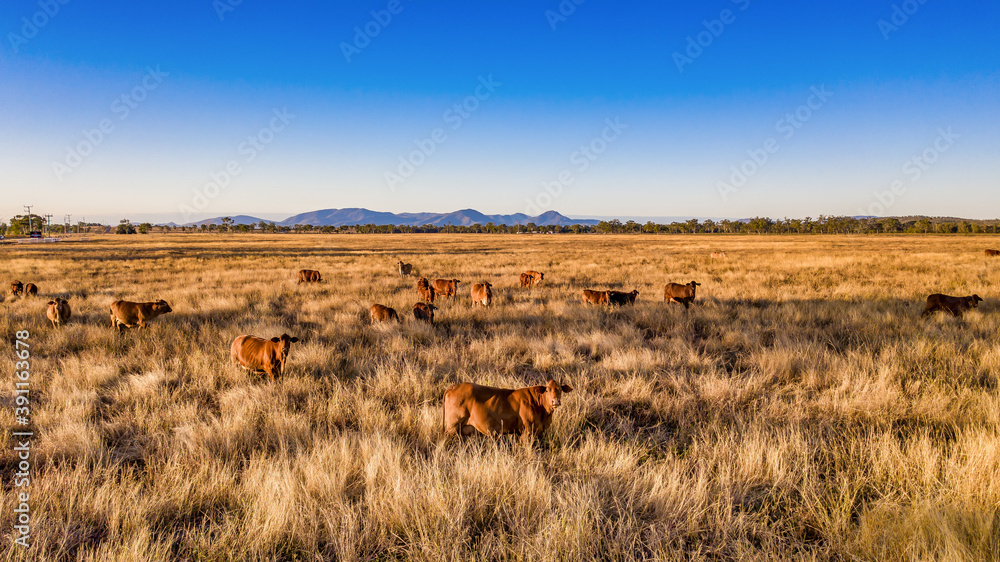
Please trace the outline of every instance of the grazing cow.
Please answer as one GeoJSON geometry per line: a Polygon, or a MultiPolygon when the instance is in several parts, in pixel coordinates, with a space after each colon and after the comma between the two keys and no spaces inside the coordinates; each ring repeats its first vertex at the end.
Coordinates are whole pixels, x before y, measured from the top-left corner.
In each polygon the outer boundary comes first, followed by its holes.
{"type": "Polygon", "coordinates": [[[607,291],[609,305],[620,306],[628,304],[633,305],[639,292],[637,289],[630,292],[612,291],[607,291]]]}
{"type": "Polygon", "coordinates": [[[28,283],[24,285],[24,297],[37,296],[38,292],[38,287],[33,283],[28,283]]]}
{"type": "Polygon", "coordinates": [[[582,293],[582,299],[584,304],[608,305],[610,303],[608,291],[598,291],[586,289],[582,293]]]}
{"type": "Polygon", "coordinates": [[[321,275],[319,271],[306,269],[303,269],[298,272],[298,283],[309,282],[321,282],[321,275]]]}
{"type": "Polygon", "coordinates": [[[123,327],[132,328],[136,326],[144,329],[147,322],[163,314],[173,312],[167,301],[162,300],[142,303],[120,300],[113,302],[110,306],[111,327],[121,331],[123,327]]]}
{"type": "Polygon", "coordinates": [[[479,304],[485,306],[491,306],[493,297],[492,288],[492,284],[487,282],[482,283],[477,283],[472,285],[471,290],[471,297],[474,305],[479,304]]]}
{"type": "Polygon", "coordinates": [[[398,271],[401,276],[407,276],[411,274],[412,268],[412,264],[405,263],[400,260],[398,263],[398,271]]]}
{"type": "Polygon", "coordinates": [[[18,280],[16,280],[11,282],[11,291],[14,296],[19,296],[23,294],[24,288],[24,284],[18,280]]]}
{"type": "Polygon", "coordinates": [[[521,287],[530,287],[535,284],[543,280],[544,274],[540,272],[529,270],[521,273],[519,278],[521,287]]]}
{"type": "Polygon", "coordinates": [[[668,283],[665,287],[664,296],[664,300],[673,303],[683,304],[687,310],[696,297],[696,287],[702,284],[692,281],[684,285],[676,283],[668,283]]]}
{"type": "Polygon", "coordinates": [[[61,326],[65,322],[71,317],[71,309],[67,301],[64,299],[58,297],[53,300],[48,302],[48,309],[47,307],[46,315],[52,324],[53,328],[61,326]]]}
{"type": "Polygon", "coordinates": [[[372,323],[385,322],[393,320],[401,322],[396,311],[392,308],[379,304],[373,304],[370,309],[370,316],[372,323]]]}
{"type": "Polygon", "coordinates": [[[985,252],[986,257],[995,257],[1000,256],[1000,250],[988,249],[985,252]]]}
{"type": "Polygon", "coordinates": [[[247,335],[238,336],[231,345],[231,360],[233,364],[237,364],[251,372],[266,372],[271,382],[282,375],[288,356],[291,343],[296,343],[300,340],[285,333],[278,337],[273,337],[269,340],[247,335]]]}
{"type": "Polygon", "coordinates": [[[428,302],[433,303],[435,298],[435,291],[426,278],[421,277],[417,281],[416,286],[419,297],[428,302]]]}
{"type": "Polygon", "coordinates": [[[426,322],[429,324],[433,325],[434,319],[434,310],[438,310],[433,304],[429,304],[421,302],[417,302],[413,307],[413,313],[415,320],[426,322]]]}
{"type": "Polygon", "coordinates": [[[436,293],[446,297],[453,298],[456,296],[459,283],[461,282],[457,279],[435,279],[432,283],[432,287],[436,293]]]}
{"type": "Polygon", "coordinates": [[[562,394],[573,391],[571,386],[557,383],[550,379],[547,384],[516,389],[501,389],[469,383],[456,384],[447,389],[443,398],[443,431],[445,436],[454,435],[465,438],[477,431],[485,435],[496,433],[518,433],[526,440],[532,437],[541,437],[550,425],[553,412],[561,405],[562,394]]]}
{"type": "Polygon", "coordinates": [[[925,317],[936,311],[942,310],[949,312],[956,317],[961,317],[964,312],[972,308],[976,308],[983,299],[976,294],[964,297],[956,297],[940,294],[932,294],[927,297],[926,306],[920,317],[925,317]]]}
{"type": "Polygon", "coordinates": [[[725,252],[712,252],[711,254],[711,258],[714,259],[723,259],[727,258],[727,256],[725,252]]]}

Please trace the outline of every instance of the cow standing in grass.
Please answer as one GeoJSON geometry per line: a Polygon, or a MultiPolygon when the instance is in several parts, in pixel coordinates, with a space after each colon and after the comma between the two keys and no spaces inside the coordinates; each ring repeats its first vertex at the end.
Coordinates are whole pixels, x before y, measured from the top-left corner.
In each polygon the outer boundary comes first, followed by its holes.
{"type": "Polygon", "coordinates": [[[478,432],[485,435],[511,433],[519,434],[526,440],[532,437],[541,437],[550,425],[553,413],[561,404],[562,394],[572,392],[572,387],[549,380],[547,384],[516,389],[496,388],[469,383],[456,384],[447,389],[443,397],[443,431],[445,436],[454,435],[464,438],[478,432]]]}
{"type": "Polygon", "coordinates": [[[664,296],[664,300],[669,303],[683,304],[686,309],[694,302],[696,295],[696,288],[701,284],[693,281],[687,284],[669,283],[665,286],[664,296]]]}
{"type": "Polygon", "coordinates": [[[942,294],[932,294],[927,297],[925,309],[920,316],[925,317],[936,311],[945,311],[950,313],[956,317],[961,317],[965,311],[978,307],[978,303],[984,300],[976,294],[964,297],[955,297],[942,294]]]}
{"type": "Polygon", "coordinates": [[[123,327],[131,328],[137,326],[144,329],[147,322],[161,315],[172,312],[171,306],[163,299],[157,301],[140,303],[121,300],[115,301],[110,305],[111,327],[121,331],[123,327]]]}
{"type": "Polygon", "coordinates": [[[58,297],[47,303],[48,307],[47,308],[46,315],[52,324],[53,328],[59,327],[71,317],[71,309],[67,301],[64,299],[58,297]]]}
{"type": "Polygon", "coordinates": [[[491,306],[493,298],[492,288],[492,284],[487,282],[473,284],[471,288],[471,296],[473,305],[491,306]]]}
{"type": "Polygon", "coordinates": [[[288,357],[291,344],[299,341],[298,337],[293,337],[285,333],[278,337],[273,337],[268,340],[249,335],[242,335],[236,338],[231,346],[231,360],[234,365],[238,365],[251,372],[265,372],[271,382],[282,375],[288,357]]]}

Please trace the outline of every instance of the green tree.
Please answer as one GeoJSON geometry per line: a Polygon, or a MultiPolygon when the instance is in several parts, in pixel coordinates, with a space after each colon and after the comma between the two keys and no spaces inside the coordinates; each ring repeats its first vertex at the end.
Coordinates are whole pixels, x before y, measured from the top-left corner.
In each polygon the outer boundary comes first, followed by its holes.
{"type": "Polygon", "coordinates": [[[122,219],[119,224],[115,230],[116,234],[135,234],[136,230],[135,228],[128,219],[122,219]]]}
{"type": "Polygon", "coordinates": [[[138,232],[141,234],[147,234],[152,231],[152,225],[148,222],[143,222],[138,227],[138,232]]]}

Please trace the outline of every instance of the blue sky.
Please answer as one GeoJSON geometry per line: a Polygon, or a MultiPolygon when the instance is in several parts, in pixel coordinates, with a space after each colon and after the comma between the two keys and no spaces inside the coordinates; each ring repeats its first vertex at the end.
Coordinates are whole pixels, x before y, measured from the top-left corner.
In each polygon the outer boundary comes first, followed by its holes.
{"type": "Polygon", "coordinates": [[[1000,170],[1000,6],[993,2],[947,3],[942,0],[829,3],[739,0],[658,3],[596,0],[522,2],[386,0],[342,3],[185,0],[151,5],[129,1],[9,0],[0,5],[0,212],[4,220],[32,203],[36,211],[93,219],[180,220],[239,213],[275,218],[322,208],[364,207],[392,212],[474,209],[489,213],[558,211],[571,216],[812,216],[836,214],[996,216],[1000,170]]]}

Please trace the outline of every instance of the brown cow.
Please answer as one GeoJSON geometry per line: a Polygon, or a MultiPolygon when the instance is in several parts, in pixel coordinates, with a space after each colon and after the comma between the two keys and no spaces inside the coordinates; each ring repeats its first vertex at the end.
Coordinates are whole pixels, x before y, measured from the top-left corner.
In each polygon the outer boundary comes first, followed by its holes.
{"type": "Polygon", "coordinates": [[[379,304],[373,304],[370,309],[370,316],[372,323],[385,322],[392,320],[396,320],[397,322],[401,322],[395,309],[379,304]]]}
{"type": "Polygon", "coordinates": [[[269,340],[247,335],[241,335],[234,340],[231,347],[231,360],[233,364],[237,364],[251,372],[266,372],[271,382],[282,375],[288,356],[291,344],[299,341],[298,337],[291,337],[286,333],[278,337],[273,337],[269,340]]]}
{"type": "Polygon", "coordinates": [[[460,280],[456,279],[435,279],[432,283],[432,287],[436,293],[446,297],[453,298],[456,296],[458,287],[460,280]]]}
{"type": "Polygon", "coordinates": [[[986,249],[985,252],[986,257],[995,257],[1000,256],[1000,250],[988,249],[986,249]]]}
{"type": "Polygon", "coordinates": [[[664,300],[670,303],[674,303],[683,304],[687,310],[696,297],[696,287],[702,284],[693,281],[684,285],[676,283],[668,283],[665,288],[664,295],[664,300]]]}
{"type": "Polygon", "coordinates": [[[543,273],[531,270],[529,270],[520,274],[519,278],[521,287],[530,287],[536,283],[542,281],[544,277],[543,273]]]}
{"type": "Polygon", "coordinates": [[[38,287],[33,283],[28,283],[24,285],[24,297],[37,296],[38,292],[38,287]]]}
{"type": "Polygon", "coordinates": [[[927,297],[926,306],[920,317],[925,317],[936,311],[941,310],[949,312],[956,317],[961,317],[964,311],[978,307],[978,303],[984,300],[976,294],[964,297],[956,297],[940,294],[932,294],[927,297]]]}
{"type": "Polygon", "coordinates": [[[516,389],[501,389],[469,383],[456,384],[447,389],[443,398],[443,431],[445,436],[456,435],[463,438],[471,435],[476,431],[486,435],[493,433],[519,433],[526,440],[532,437],[541,437],[550,425],[553,412],[561,405],[562,394],[572,392],[572,387],[549,380],[547,384],[516,389]]]}
{"type": "Polygon", "coordinates": [[[426,322],[433,325],[434,319],[434,310],[438,310],[433,304],[429,304],[421,302],[417,302],[413,307],[413,315],[416,320],[426,322]]]}
{"type": "Polygon", "coordinates": [[[725,252],[712,252],[711,254],[711,258],[714,259],[723,259],[727,258],[727,256],[725,252]]]}
{"type": "Polygon", "coordinates": [[[412,268],[412,264],[405,263],[400,260],[398,263],[398,271],[401,276],[406,276],[410,275],[412,268]]]}
{"type": "Polygon", "coordinates": [[[419,297],[428,302],[433,303],[435,298],[435,291],[426,278],[421,277],[417,281],[416,286],[419,297]]]}
{"type": "Polygon", "coordinates": [[[11,291],[14,296],[19,296],[23,294],[24,288],[24,284],[18,280],[16,280],[11,282],[11,291]]]}
{"type": "Polygon", "coordinates": [[[137,326],[144,329],[147,322],[163,314],[173,312],[167,301],[162,300],[142,303],[120,300],[113,302],[110,306],[111,327],[121,331],[123,326],[130,328],[137,326]]]}
{"type": "Polygon", "coordinates": [[[614,291],[615,290],[607,291],[608,297],[608,305],[620,306],[628,304],[633,306],[639,291],[636,289],[630,292],[614,291]]]}
{"type": "Polygon", "coordinates": [[[492,288],[492,284],[487,282],[473,284],[471,288],[471,296],[474,306],[478,304],[485,306],[491,306],[493,297],[492,288]]]}
{"type": "Polygon", "coordinates": [[[52,324],[53,328],[61,326],[65,322],[71,317],[71,309],[67,301],[64,299],[58,297],[53,300],[48,302],[48,309],[47,307],[46,315],[52,324]]]}
{"type": "Polygon", "coordinates": [[[319,271],[306,269],[303,269],[298,272],[298,283],[309,282],[321,282],[321,275],[319,271]]]}
{"type": "Polygon", "coordinates": [[[582,299],[584,304],[608,305],[610,301],[609,300],[608,291],[598,291],[586,289],[582,293],[582,299]]]}

